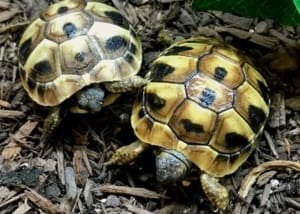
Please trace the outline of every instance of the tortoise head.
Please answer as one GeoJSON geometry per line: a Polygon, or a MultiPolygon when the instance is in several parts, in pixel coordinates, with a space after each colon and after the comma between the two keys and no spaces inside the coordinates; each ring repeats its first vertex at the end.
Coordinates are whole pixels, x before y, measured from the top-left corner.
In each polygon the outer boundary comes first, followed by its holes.
{"type": "Polygon", "coordinates": [[[105,94],[104,90],[99,86],[92,85],[87,87],[86,87],[81,90],[75,94],[73,99],[72,101],[72,105],[70,109],[71,112],[76,113],[94,113],[98,112],[102,109],[103,101],[105,94]]]}
{"type": "Polygon", "coordinates": [[[184,178],[190,169],[192,164],[191,163],[183,154],[175,150],[162,149],[164,150],[160,150],[160,153],[156,155],[156,178],[158,182],[165,183],[174,183],[184,178]]]}

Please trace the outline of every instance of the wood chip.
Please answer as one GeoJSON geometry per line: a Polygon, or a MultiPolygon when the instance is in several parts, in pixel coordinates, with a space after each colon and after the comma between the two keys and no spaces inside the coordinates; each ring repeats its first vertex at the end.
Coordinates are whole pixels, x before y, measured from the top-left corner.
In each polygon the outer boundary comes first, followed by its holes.
{"type": "Polygon", "coordinates": [[[55,214],[60,213],[59,206],[55,204],[54,204],[49,200],[32,189],[28,188],[27,189],[26,191],[25,189],[25,193],[29,200],[33,203],[38,207],[44,211],[48,213],[55,214]]]}
{"type": "Polygon", "coordinates": [[[25,196],[25,194],[23,193],[21,194],[20,194],[14,197],[9,199],[10,200],[5,201],[0,204],[0,208],[1,208],[15,201],[16,201],[25,196]]]}
{"type": "Polygon", "coordinates": [[[264,130],[264,135],[271,151],[277,160],[278,158],[279,160],[279,156],[277,151],[275,145],[271,136],[267,130],[264,130]]]}
{"type": "Polygon", "coordinates": [[[92,206],[94,202],[92,193],[91,189],[92,190],[93,187],[94,189],[95,184],[92,180],[88,179],[85,184],[83,191],[83,193],[84,199],[88,207],[91,207],[92,206]]]}
{"type": "Polygon", "coordinates": [[[0,109],[0,119],[4,118],[8,118],[12,119],[25,117],[25,116],[24,112],[15,110],[6,110],[0,109]]]}
{"type": "Polygon", "coordinates": [[[4,9],[2,10],[6,9],[9,9],[11,7],[11,3],[3,1],[0,1],[0,9],[4,9]]]}
{"type": "Polygon", "coordinates": [[[290,108],[295,111],[300,111],[300,96],[296,96],[286,99],[286,106],[290,108]]]}
{"type": "Polygon", "coordinates": [[[275,48],[278,44],[278,39],[272,37],[266,36],[261,35],[254,32],[245,31],[240,29],[235,28],[231,28],[220,26],[216,26],[214,29],[218,32],[226,32],[231,34],[241,39],[246,40],[247,40],[263,47],[265,47],[271,49],[275,48]]]}
{"type": "Polygon", "coordinates": [[[273,128],[276,128],[287,125],[286,124],[286,117],[285,106],[285,102],[284,95],[281,93],[275,93],[272,100],[271,110],[268,122],[269,126],[273,128]]]}
{"type": "Polygon", "coordinates": [[[153,191],[148,190],[144,188],[140,188],[124,186],[120,186],[107,184],[104,184],[97,188],[94,188],[93,191],[97,191],[98,190],[101,192],[107,193],[122,194],[136,196],[145,198],[156,199],[160,199],[162,198],[167,199],[168,197],[164,195],[157,193],[153,191]]]}
{"type": "Polygon", "coordinates": [[[9,102],[2,100],[0,100],[0,107],[9,108],[11,108],[11,104],[9,102]]]}
{"type": "Polygon", "coordinates": [[[269,196],[271,192],[271,184],[269,183],[265,185],[262,197],[260,202],[260,206],[264,206],[266,205],[268,200],[269,200],[269,196]]]}
{"type": "Polygon", "coordinates": [[[24,201],[26,202],[19,204],[18,203],[18,208],[15,210],[14,211],[12,214],[24,214],[28,213],[28,211],[32,208],[28,205],[27,200],[24,201]]]}
{"type": "Polygon", "coordinates": [[[10,9],[6,11],[2,11],[0,14],[0,22],[3,22],[8,20],[15,16],[17,14],[21,12],[19,9],[15,8],[10,8],[10,9]]]}
{"type": "Polygon", "coordinates": [[[75,200],[74,199],[76,198],[77,194],[77,186],[75,180],[75,175],[74,171],[72,167],[66,167],[65,170],[65,179],[66,195],[67,199],[75,200]]]}
{"type": "Polygon", "coordinates": [[[295,162],[291,161],[281,160],[273,160],[275,161],[271,161],[265,162],[252,169],[247,176],[243,179],[239,192],[240,196],[245,198],[251,187],[255,182],[260,175],[265,172],[269,170],[280,170],[278,169],[284,170],[287,168],[288,168],[292,169],[298,172],[300,172],[300,163],[295,162]]]}
{"type": "Polygon", "coordinates": [[[139,208],[128,203],[124,204],[124,206],[131,212],[138,214],[155,214],[152,212],[150,212],[144,209],[140,208],[139,208]]]}
{"type": "Polygon", "coordinates": [[[8,144],[7,144],[2,152],[2,156],[5,161],[10,161],[15,159],[19,154],[21,150],[22,146],[26,146],[26,143],[25,138],[29,136],[36,127],[37,127],[38,123],[39,122],[35,121],[28,120],[24,125],[20,127],[18,131],[7,139],[8,140],[8,144]]]}
{"type": "Polygon", "coordinates": [[[64,161],[63,146],[62,144],[58,144],[56,148],[57,160],[57,169],[58,167],[57,171],[62,184],[65,185],[65,174],[64,169],[65,169],[64,165],[64,161]]]}
{"type": "Polygon", "coordinates": [[[10,190],[6,187],[5,186],[1,186],[0,189],[0,202],[2,202],[11,198],[16,195],[16,191],[10,190]]]}
{"type": "Polygon", "coordinates": [[[0,34],[5,33],[11,33],[16,31],[20,29],[25,27],[26,26],[31,22],[29,21],[23,21],[25,22],[21,22],[12,24],[6,25],[2,27],[0,27],[0,34]]]}

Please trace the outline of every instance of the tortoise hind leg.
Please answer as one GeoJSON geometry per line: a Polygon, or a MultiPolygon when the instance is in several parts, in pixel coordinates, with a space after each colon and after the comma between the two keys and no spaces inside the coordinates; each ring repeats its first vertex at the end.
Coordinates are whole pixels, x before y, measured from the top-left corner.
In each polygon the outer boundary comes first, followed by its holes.
{"type": "Polygon", "coordinates": [[[229,194],[226,188],[218,182],[218,179],[210,176],[208,174],[202,173],[200,177],[202,188],[207,197],[212,204],[214,206],[221,209],[226,209],[227,205],[228,207],[229,199],[229,194]]]}
{"type": "Polygon", "coordinates": [[[138,140],[126,146],[123,146],[116,150],[109,161],[105,163],[106,165],[113,164],[122,165],[130,162],[134,160],[144,151],[150,146],[138,140]]]}

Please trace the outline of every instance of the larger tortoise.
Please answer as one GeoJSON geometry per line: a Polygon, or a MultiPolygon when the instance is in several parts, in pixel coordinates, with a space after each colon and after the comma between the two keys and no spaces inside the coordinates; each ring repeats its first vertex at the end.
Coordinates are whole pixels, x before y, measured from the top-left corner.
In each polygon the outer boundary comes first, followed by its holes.
{"type": "MultiPolygon", "coordinates": [[[[97,2],[87,2],[83,0],[65,0],[49,6],[27,28],[21,38],[19,48],[19,58],[22,66],[21,75],[23,86],[33,100],[43,106],[58,106],[67,103],[73,113],[98,112],[103,104],[112,102],[111,96],[105,96],[110,92],[117,93],[127,91],[140,86],[147,82],[136,75],[140,68],[142,60],[142,50],[141,43],[134,30],[125,17],[116,9],[108,5],[97,2]]],[[[56,108],[45,121],[45,132],[51,132],[58,125],[61,118],[60,108],[56,108]]]]}
{"type": "Polygon", "coordinates": [[[250,60],[230,45],[212,39],[196,37],[178,42],[166,49],[154,62],[146,76],[152,81],[144,87],[133,106],[131,121],[134,132],[139,140],[129,145],[119,148],[111,159],[110,163],[123,164],[133,160],[151,144],[161,148],[156,160],[157,176],[158,181],[175,181],[182,178],[191,166],[191,162],[197,166],[202,172],[200,178],[203,190],[214,206],[222,209],[226,208],[229,200],[228,191],[219,183],[217,178],[225,176],[236,171],[249,156],[256,146],[259,136],[262,132],[269,114],[269,99],[267,83],[250,60]]]}

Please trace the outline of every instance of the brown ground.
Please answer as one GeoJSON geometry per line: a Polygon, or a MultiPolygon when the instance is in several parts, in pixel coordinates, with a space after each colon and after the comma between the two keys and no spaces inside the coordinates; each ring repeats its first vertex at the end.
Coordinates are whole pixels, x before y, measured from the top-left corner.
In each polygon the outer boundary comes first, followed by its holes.
{"type": "Polygon", "coordinates": [[[74,143],[70,138],[72,129],[82,125],[82,118],[72,116],[66,119],[57,138],[53,144],[43,144],[39,141],[42,130],[42,123],[48,111],[39,107],[29,99],[22,87],[18,73],[17,45],[21,34],[30,19],[50,2],[43,0],[1,0],[0,5],[0,169],[0,213],[56,213],[60,211],[78,213],[200,213],[210,213],[214,211],[222,213],[300,213],[300,190],[299,167],[297,163],[300,159],[300,96],[299,49],[300,27],[287,27],[279,25],[271,20],[264,20],[257,18],[244,18],[232,14],[213,11],[192,12],[190,1],[176,0],[134,0],[124,1],[118,0],[104,1],[117,7],[130,19],[142,40],[144,48],[144,59],[142,72],[146,71],[150,62],[174,39],[194,35],[203,35],[220,37],[252,55],[257,61],[270,69],[266,74],[272,93],[272,111],[269,121],[258,148],[245,164],[234,174],[221,180],[231,191],[231,203],[226,211],[216,211],[208,202],[200,188],[196,168],[182,183],[172,186],[162,186],[155,181],[154,158],[151,152],[147,152],[134,163],[128,166],[119,167],[115,166],[104,167],[103,163],[108,160],[114,150],[123,144],[127,144],[135,139],[129,124],[130,110],[133,94],[126,94],[115,104],[105,109],[96,116],[84,117],[88,122],[89,131],[86,139],[77,142],[88,142],[85,156],[84,145],[72,147],[74,143]],[[255,166],[266,167],[266,171],[254,183],[245,202],[237,193],[243,179],[255,166]],[[278,162],[268,161],[283,160],[278,162]]]}

